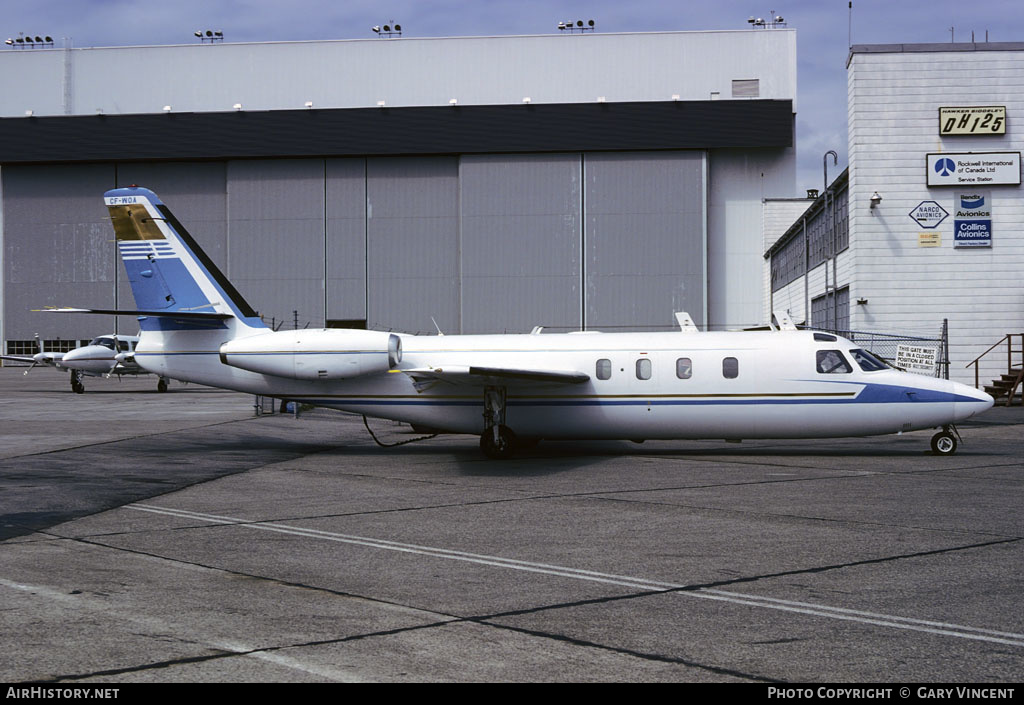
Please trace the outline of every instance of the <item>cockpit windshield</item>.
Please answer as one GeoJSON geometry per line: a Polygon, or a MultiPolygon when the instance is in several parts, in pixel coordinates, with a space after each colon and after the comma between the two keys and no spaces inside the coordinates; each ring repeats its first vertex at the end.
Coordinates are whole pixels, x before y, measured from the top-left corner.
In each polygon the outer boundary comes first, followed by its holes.
{"type": "Polygon", "coordinates": [[[843,374],[852,372],[852,368],[839,350],[819,350],[816,354],[817,372],[824,374],[843,374]]]}
{"type": "Polygon", "coordinates": [[[129,342],[121,339],[108,336],[101,336],[91,340],[89,345],[94,346],[100,346],[119,352],[125,352],[130,351],[130,346],[129,342]]]}
{"type": "Polygon", "coordinates": [[[863,371],[868,372],[883,370],[889,366],[866,349],[857,349],[848,351],[863,371]]]}

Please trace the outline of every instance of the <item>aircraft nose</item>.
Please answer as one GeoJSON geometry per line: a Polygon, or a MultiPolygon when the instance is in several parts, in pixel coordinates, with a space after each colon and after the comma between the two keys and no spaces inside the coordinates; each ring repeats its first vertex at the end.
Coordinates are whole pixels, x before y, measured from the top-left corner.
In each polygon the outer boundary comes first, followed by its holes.
{"type": "Polygon", "coordinates": [[[992,407],[994,403],[993,397],[982,391],[961,383],[953,383],[955,399],[954,406],[954,414],[957,421],[961,421],[983,412],[992,407]]]}
{"type": "Polygon", "coordinates": [[[79,361],[85,358],[89,347],[83,348],[77,348],[66,353],[63,357],[63,362],[72,362],[79,361]]]}
{"type": "Polygon", "coordinates": [[[91,345],[72,350],[65,354],[61,362],[62,366],[87,371],[92,371],[96,369],[102,370],[109,366],[109,361],[103,358],[112,358],[111,352],[107,348],[100,346],[91,345]]]}

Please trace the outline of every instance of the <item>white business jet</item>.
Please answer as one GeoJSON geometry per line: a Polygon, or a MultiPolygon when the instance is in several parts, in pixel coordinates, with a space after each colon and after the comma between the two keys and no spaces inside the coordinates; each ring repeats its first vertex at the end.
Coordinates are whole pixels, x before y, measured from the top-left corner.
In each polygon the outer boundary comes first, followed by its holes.
{"type": "Polygon", "coordinates": [[[367,330],[328,329],[272,331],[261,320],[152,191],[131,186],[104,194],[138,310],[106,312],[138,314],[142,333],[134,355],[140,366],[163,376],[408,423],[438,431],[479,435],[481,448],[488,457],[508,457],[518,445],[542,439],[711,439],[819,438],[887,434],[937,427],[943,429],[931,440],[934,453],[953,454],[957,446],[954,424],[992,407],[991,396],[959,383],[896,371],[847,339],[821,332],[790,330],[715,333],[699,332],[684,314],[679,332],[419,336],[367,330]]]}

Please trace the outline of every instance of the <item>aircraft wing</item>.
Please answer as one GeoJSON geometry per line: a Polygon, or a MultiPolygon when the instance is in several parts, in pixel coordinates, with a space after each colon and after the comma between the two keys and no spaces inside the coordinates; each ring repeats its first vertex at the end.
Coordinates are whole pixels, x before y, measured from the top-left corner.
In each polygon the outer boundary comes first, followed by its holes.
{"type": "Polygon", "coordinates": [[[486,386],[531,385],[553,385],[580,384],[590,380],[589,375],[578,371],[568,370],[508,368],[502,367],[459,366],[446,366],[442,368],[418,368],[401,371],[411,377],[418,386],[427,384],[434,381],[441,381],[456,385],[480,387],[486,386]]]}
{"type": "Polygon", "coordinates": [[[30,357],[25,357],[4,355],[0,355],[0,359],[9,361],[18,362],[29,364],[35,363],[34,358],[30,357]]]}
{"type": "Polygon", "coordinates": [[[49,365],[56,366],[63,357],[63,353],[43,353],[42,356],[31,357],[4,355],[0,355],[0,359],[15,362],[19,362],[32,365],[49,365]]]}

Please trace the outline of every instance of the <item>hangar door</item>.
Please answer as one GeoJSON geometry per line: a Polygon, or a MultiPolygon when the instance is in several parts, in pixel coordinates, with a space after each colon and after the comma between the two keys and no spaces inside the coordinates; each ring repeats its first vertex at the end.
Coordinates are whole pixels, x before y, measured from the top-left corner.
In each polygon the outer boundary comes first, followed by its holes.
{"type": "MultiPolygon", "coordinates": [[[[698,151],[485,155],[227,161],[223,162],[10,167],[3,172],[3,338],[31,340],[32,335],[84,338],[115,322],[32,315],[28,309],[59,303],[130,307],[130,293],[122,280],[100,195],[109,187],[138,183],[155,189],[255,308],[276,324],[323,326],[329,320],[411,332],[434,332],[432,318],[447,333],[527,332],[537,324],[553,330],[651,330],[673,328],[672,312],[685,309],[702,325],[706,309],[706,153],[698,151]]],[[[125,319],[123,329],[135,328],[135,321],[125,319]]]]}

